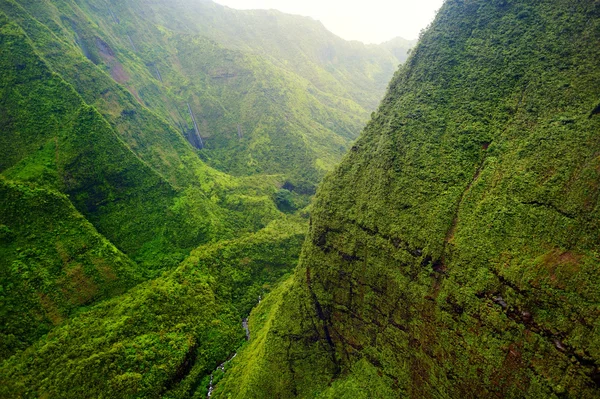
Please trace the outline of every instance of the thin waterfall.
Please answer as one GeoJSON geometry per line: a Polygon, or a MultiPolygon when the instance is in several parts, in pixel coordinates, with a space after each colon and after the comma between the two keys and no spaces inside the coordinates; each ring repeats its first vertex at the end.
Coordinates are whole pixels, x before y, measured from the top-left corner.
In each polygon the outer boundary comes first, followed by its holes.
{"type": "Polygon", "coordinates": [[[203,143],[195,117],[192,111],[191,107],[189,103],[187,103],[188,109],[193,122],[194,127],[197,139],[198,139],[199,149],[203,149],[203,143]]]}
{"type": "MultiPolygon", "coordinates": [[[[154,66],[159,82],[160,80],[161,84],[163,81],[162,77],[158,68],[155,63],[154,66]]],[[[189,107],[189,104],[188,105],[189,107]]]]}
{"type": "Polygon", "coordinates": [[[117,17],[113,12],[111,8],[108,8],[109,12],[111,15],[113,19],[116,24],[120,24],[120,20],[117,17]]]}
{"type": "Polygon", "coordinates": [[[127,37],[132,48],[133,48],[134,52],[137,52],[137,49],[132,39],[128,33],[127,36],[127,37]]]}

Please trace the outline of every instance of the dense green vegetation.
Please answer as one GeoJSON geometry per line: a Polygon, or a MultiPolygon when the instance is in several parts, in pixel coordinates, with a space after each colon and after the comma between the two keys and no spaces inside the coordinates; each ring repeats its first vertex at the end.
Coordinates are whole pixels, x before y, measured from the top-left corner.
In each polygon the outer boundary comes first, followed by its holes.
{"type": "Polygon", "coordinates": [[[271,198],[276,190],[277,177],[235,179],[205,166],[181,136],[149,111],[126,101],[129,95],[105,76],[107,94],[113,90],[125,100],[115,100],[119,116],[112,127],[108,122],[110,115],[101,115],[96,108],[88,105],[60,75],[51,72],[50,68],[37,53],[25,33],[12,23],[5,23],[2,30],[2,92],[3,116],[2,155],[4,159],[1,171],[12,179],[27,181],[56,188],[67,194],[78,210],[94,224],[96,228],[120,249],[145,266],[156,269],[177,265],[192,248],[203,242],[231,237],[240,232],[260,229],[279,215],[271,198]],[[118,135],[122,130],[135,136],[131,139],[118,135]],[[129,124],[137,125],[136,130],[129,129],[129,124]]]}
{"type": "Polygon", "coordinates": [[[399,59],[384,47],[348,43],[330,34],[316,22],[276,13],[275,18],[286,22],[264,25],[268,14],[233,11],[209,2],[69,0],[51,1],[0,0],[0,362],[0,397],[166,397],[175,398],[206,397],[210,373],[244,342],[242,322],[259,299],[288,277],[296,263],[306,228],[310,199],[322,177],[345,153],[381,97],[399,59]],[[304,36],[301,46],[296,46],[298,36],[304,36]]]}
{"type": "Polygon", "coordinates": [[[44,338],[28,349],[4,362],[1,369],[0,392],[1,397],[62,397],[66,398],[101,397],[175,398],[206,397],[209,373],[220,363],[233,353],[244,338],[241,320],[265,293],[291,272],[297,260],[297,249],[304,238],[305,224],[301,219],[287,218],[270,224],[263,230],[240,238],[199,247],[175,270],[164,273],[161,277],[137,286],[123,295],[115,297],[79,314],[55,328],[44,338]]]}
{"type": "Polygon", "coordinates": [[[205,398],[211,385],[215,398],[442,398],[475,397],[597,398],[600,391],[600,53],[600,2],[576,0],[448,0],[390,84],[386,97],[356,142],[358,134],[412,43],[399,38],[375,47],[341,40],[313,20],[272,11],[235,11],[205,0],[69,0],[51,1],[2,0],[0,8],[0,396],[10,398],[205,398]],[[249,315],[250,341],[241,321],[249,315]],[[310,199],[328,171],[313,204],[310,199]]]}
{"type": "Polygon", "coordinates": [[[317,22],[276,13],[274,24],[270,15],[230,10],[207,1],[178,3],[135,0],[125,2],[73,1],[41,4],[8,0],[1,5],[4,12],[21,25],[53,68],[63,76],[90,105],[94,105],[122,136],[134,152],[172,182],[182,183],[182,173],[196,177],[204,172],[181,146],[181,135],[199,147],[198,134],[207,150],[202,155],[204,161],[221,170],[237,175],[247,175],[259,173],[281,174],[300,190],[313,194],[315,185],[345,152],[380,99],[399,60],[386,48],[345,42],[329,33],[317,22]],[[180,133],[177,137],[165,135],[166,126],[159,120],[152,121],[140,104],[150,108],[180,133]],[[178,163],[186,166],[183,172],[172,167],[178,163]],[[320,57],[324,53],[337,54],[331,59],[320,57]],[[128,90],[115,89],[114,80],[128,90]],[[196,119],[197,133],[189,109],[196,119]]]}
{"type": "MultiPolygon", "coordinates": [[[[310,82],[312,91],[321,100],[325,94],[334,94],[338,97],[352,100],[368,110],[376,107],[398,63],[406,60],[406,51],[415,44],[400,38],[393,40],[397,45],[394,52],[388,45],[365,45],[359,42],[348,42],[327,31],[321,23],[310,18],[286,14],[273,10],[252,10],[242,11],[230,9],[209,1],[184,0],[175,4],[164,1],[153,2],[135,0],[137,13],[177,32],[188,34],[199,33],[227,47],[258,55],[277,67],[293,73],[310,82]]],[[[114,4],[119,13],[125,11],[114,4]]]]}
{"type": "Polygon", "coordinates": [[[559,0],[531,1],[448,0],[405,64],[396,74],[382,105],[342,163],[321,185],[311,212],[312,223],[299,266],[287,290],[278,294],[264,325],[259,307],[250,328],[259,331],[255,341],[244,349],[215,392],[215,397],[248,398],[279,397],[367,398],[376,397],[448,398],[469,397],[597,398],[600,391],[600,252],[600,118],[597,113],[600,89],[600,2],[559,0]]]}
{"type": "Polygon", "coordinates": [[[97,232],[93,226],[76,210],[65,196],[54,191],[11,182],[0,177],[0,278],[2,282],[1,301],[2,322],[0,357],[7,358],[15,352],[26,348],[32,341],[62,322],[74,310],[102,299],[120,294],[141,280],[141,272],[128,258],[97,232]]]}

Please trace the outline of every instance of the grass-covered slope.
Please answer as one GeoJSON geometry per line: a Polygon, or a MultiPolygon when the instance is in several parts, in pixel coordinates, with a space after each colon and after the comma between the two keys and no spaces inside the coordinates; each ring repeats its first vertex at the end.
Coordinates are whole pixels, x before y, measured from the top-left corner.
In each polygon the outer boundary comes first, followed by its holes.
{"type": "Polygon", "coordinates": [[[174,3],[165,1],[151,2],[143,0],[135,0],[140,6],[138,13],[176,31],[188,33],[199,33],[214,40],[223,46],[257,54],[279,67],[296,74],[312,83],[316,89],[326,93],[333,93],[340,97],[349,99],[370,111],[377,106],[398,63],[405,61],[407,47],[403,54],[396,55],[388,46],[378,45],[366,45],[360,42],[343,40],[327,30],[320,22],[308,17],[287,14],[274,10],[236,10],[217,4],[210,0],[186,0],[174,3]]]}
{"type": "Polygon", "coordinates": [[[384,102],[341,165],[325,179],[313,207],[311,228],[292,286],[282,295],[275,315],[259,338],[267,350],[254,352],[260,358],[248,360],[230,381],[226,375],[219,397],[379,397],[446,398],[469,397],[597,398],[600,391],[600,201],[600,113],[600,6],[599,2],[545,1],[447,1],[403,68],[396,74],[384,102]]]}
{"type": "Polygon", "coordinates": [[[8,23],[4,17],[0,39],[3,51],[1,56],[2,72],[2,152],[3,164],[0,170],[13,179],[30,181],[56,188],[69,195],[75,206],[91,220],[99,230],[126,252],[133,253],[140,249],[141,244],[152,240],[157,236],[162,223],[158,221],[175,195],[174,190],[156,173],[131,152],[96,110],[84,103],[80,96],[58,75],[54,74],[36,53],[26,35],[16,25],[8,23]]]}
{"type": "Polygon", "coordinates": [[[1,308],[2,329],[0,333],[0,359],[5,359],[18,350],[24,349],[41,336],[66,319],[73,310],[122,293],[140,281],[144,277],[135,264],[96,231],[92,226],[73,206],[65,196],[54,191],[8,181],[0,176],[0,254],[1,308]]]}
{"type": "Polygon", "coordinates": [[[305,221],[290,218],[272,223],[261,231],[232,241],[206,245],[198,248],[176,269],[156,279],[139,285],[125,294],[104,302],[58,326],[36,344],[7,360],[0,367],[0,396],[8,398],[26,397],[95,398],[177,398],[206,398],[210,373],[243,342],[242,319],[263,295],[295,266],[305,231],[305,221]]]}
{"type": "MultiPolygon", "coordinates": [[[[68,52],[73,49],[55,37],[34,20],[26,21],[36,41],[14,24],[3,18],[2,37],[2,90],[1,104],[3,129],[1,154],[3,159],[0,171],[14,180],[30,181],[49,186],[68,194],[75,206],[108,238],[119,248],[147,267],[159,268],[176,264],[193,248],[203,242],[233,237],[240,232],[259,230],[279,214],[271,197],[277,190],[277,178],[266,176],[261,179],[234,178],[207,167],[178,133],[150,111],[132,103],[130,95],[81,55],[68,52]],[[74,88],[85,83],[73,79],[74,86],[64,80],[60,72],[81,76],[61,63],[70,58],[80,63],[83,71],[98,79],[94,88],[87,84],[85,93],[95,105],[89,106],[74,88]],[[46,39],[64,51],[57,61],[47,63],[37,51],[38,45],[46,39]],[[100,92],[102,86],[104,95],[117,98],[108,101],[116,115],[107,109],[100,92]]],[[[16,16],[25,11],[14,5],[16,16]]],[[[15,17],[14,21],[25,21],[15,17]]]]}
{"type": "Polygon", "coordinates": [[[263,370],[269,366],[263,363],[268,361],[268,354],[270,350],[270,342],[266,339],[267,333],[273,326],[273,322],[279,311],[279,307],[283,300],[293,281],[293,277],[289,277],[268,294],[252,311],[248,319],[250,334],[250,339],[241,349],[236,357],[227,363],[220,380],[217,385],[213,394],[217,397],[229,395],[246,398],[259,397],[260,391],[256,391],[256,384],[262,385],[262,392],[276,390],[268,386],[272,383],[278,384],[278,379],[264,379],[263,370]]]}
{"type": "MultiPolygon", "coordinates": [[[[162,269],[175,266],[199,244],[231,238],[260,229],[282,214],[277,210],[274,198],[278,178],[271,176],[259,178],[234,178],[205,166],[184,139],[148,110],[132,108],[131,113],[141,116],[137,131],[165,128],[159,141],[153,133],[135,139],[145,146],[143,150],[133,151],[135,143],[118,134],[128,114],[122,110],[114,125],[94,107],[89,105],[36,50],[36,44],[18,25],[2,15],[0,21],[0,108],[2,131],[0,138],[0,173],[13,182],[3,184],[1,223],[5,230],[1,260],[2,264],[3,329],[2,358],[24,348],[63,321],[77,308],[120,294],[141,280],[154,276],[162,269]],[[151,164],[153,149],[158,148],[166,154],[156,169],[151,164]],[[172,165],[170,157],[189,161],[193,173],[179,172],[185,165],[172,165]],[[202,171],[202,178],[193,177],[202,171]]],[[[71,55],[83,65],[82,69],[105,79],[97,84],[118,96],[126,93],[81,56],[71,55]]],[[[37,40],[53,37],[31,19],[32,31],[37,40]]],[[[63,43],[56,41],[58,47],[70,48],[63,43]]]]}
{"type": "Polygon", "coordinates": [[[300,191],[311,193],[326,171],[330,170],[346,151],[379,101],[398,61],[387,49],[342,41],[313,20],[281,14],[251,13],[231,10],[210,2],[150,2],[139,0],[120,2],[98,1],[43,3],[7,0],[0,7],[14,21],[20,24],[53,69],[75,88],[88,104],[93,105],[122,136],[132,150],[173,184],[186,185],[191,177],[203,179],[208,172],[181,145],[185,136],[194,146],[205,148],[201,155],[209,165],[234,175],[279,174],[300,191]],[[161,117],[158,121],[145,107],[161,117]]]}
{"type": "MultiPolygon", "coordinates": [[[[182,3],[137,1],[68,0],[46,1],[5,0],[0,2],[0,288],[1,302],[0,397],[205,397],[211,370],[233,353],[244,337],[241,322],[262,294],[274,287],[296,264],[306,221],[283,215],[305,207],[324,173],[333,167],[357,135],[395,66],[394,57],[386,50],[345,43],[319,28],[296,59],[296,51],[279,51],[271,44],[218,41],[222,27],[207,30],[200,19],[231,12],[209,4],[217,14],[199,13],[182,3]],[[321,38],[346,55],[326,62],[314,61],[306,72],[299,67],[318,52],[321,38]],[[181,29],[195,14],[201,23],[194,29],[181,29]],[[162,13],[166,5],[175,13],[162,13]]],[[[290,28],[270,31],[285,37],[282,49],[308,28],[291,16],[277,16],[290,21],[290,28]]],[[[264,22],[252,18],[254,29],[264,22]]]]}

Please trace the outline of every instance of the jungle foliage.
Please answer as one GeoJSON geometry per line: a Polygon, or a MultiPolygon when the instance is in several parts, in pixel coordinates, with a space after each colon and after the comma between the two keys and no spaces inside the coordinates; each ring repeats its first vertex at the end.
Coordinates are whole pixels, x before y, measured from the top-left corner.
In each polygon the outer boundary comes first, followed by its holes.
{"type": "Polygon", "coordinates": [[[0,393],[3,397],[113,398],[118,397],[156,398],[164,397],[173,398],[206,397],[208,382],[207,376],[221,362],[231,356],[244,339],[241,321],[262,296],[293,270],[297,261],[298,249],[304,238],[305,224],[301,219],[290,217],[270,223],[264,230],[233,240],[200,246],[176,269],[164,273],[159,277],[136,286],[123,295],[116,296],[76,315],[53,329],[43,339],[4,362],[1,368],[0,393]]]}
{"type": "MultiPolygon", "coordinates": [[[[0,304],[0,397],[205,397],[211,370],[234,353],[245,337],[241,323],[258,300],[289,275],[297,260],[306,227],[309,202],[322,176],[340,160],[381,96],[399,60],[387,48],[348,43],[320,28],[303,42],[304,58],[295,60],[295,52],[280,53],[273,44],[259,44],[253,33],[233,43],[224,32],[237,24],[240,31],[258,29],[264,22],[263,16],[229,10],[210,2],[201,2],[198,9],[184,2],[156,1],[61,0],[49,2],[0,0],[0,304]],[[301,63],[324,50],[354,55],[352,69],[340,60],[316,60],[305,74],[301,63]],[[207,20],[216,23],[207,31],[207,20]]],[[[281,36],[280,46],[291,45],[299,34],[312,31],[316,23],[278,13],[285,26],[263,26],[262,37],[281,36]]]]}
{"type": "Polygon", "coordinates": [[[296,273],[270,309],[256,308],[251,328],[261,333],[241,353],[214,393],[219,398],[303,397],[336,398],[476,398],[597,398],[600,393],[600,185],[600,118],[597,111],[600,89],[600,5],[599,1],[448,0],[403,67],[397,72],[380,107],[339,167],[327,176],[318,190],[311,214],[311,225],[296,273]]]}

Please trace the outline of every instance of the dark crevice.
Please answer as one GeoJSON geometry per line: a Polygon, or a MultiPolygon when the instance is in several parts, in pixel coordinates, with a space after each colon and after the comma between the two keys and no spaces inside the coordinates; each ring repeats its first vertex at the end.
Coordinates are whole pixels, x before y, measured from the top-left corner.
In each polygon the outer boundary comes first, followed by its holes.
{"type": "Polygon", "coordinates": [[[397,237],[393,237],[379,232],[378,228],[376,227],[372,229],[356,221],[349,219],[345,220],[354,225],[366,233],[371,236],[376,236],[380,237],[389,242],[397,249],[401,249],[405,251],[414,257],[418,257],[422,256],[423,252],[423,248],[412,248],[409,243],[397,237]]]}
{"type": "MultiPolygon", "coordinates": [[[[525,298],[532,299],[527,291],[521,288],[514,283],[503,276],[499,274],[498,270],[492,269],[488,269],[500,282],[503,286],[510,287],[514,291],[521,296],[525,298]]],[[[545,297],[543,302],[538,298],[533,298],[533,302],[536,306],[541,307],[545,305],[545,304],[557,307],[564,306],[564,303],[557,300],[553,300],[549,297],[545,297]]],[[[583,325],[588,328],[593,329],[593,326],[586,322],[582,318],[578,321],[583,325]]],[[[477,296],[481,299],[487,297],[483,293],[477,296]]]]}
{"type": "MultiPolygon", "coordinates": [[[[338,229],[334,229],[327,227],[319,234],[314,234],[312,238],[312,240],[313,244],[319,247],[324,247],[327,242],[327,236],[330,232],[341,233],[342,231],[338,229]]],[[[312,224],[312,219],[311,222],[312,224]]]]}
{"type": "Polygon", "coordinates": [[[165,385],[164,392],[168,391],[175,386],[179,384],[182,380],[188,376],[196,362],[197,356],[197,344],[190,347],[184,358],[182,362],[177,369],[175,373],[171,378],[165,385]]]}
{"type": "Polygon", "coordinates": [[[445,235],[442,250],[439,258],[434,260],[431,255],[426,256],[423,260],[421,264],[425,266],[431,263],[437,279],[442,276],[447,274],[447,253],[448,245],[454,237],[458,223],[458,218],[461,207],[467,194],[478,179],[483,169],[485,163],[486,157],[484,156],[476,170],[472,178],[461,194],[457,202],[453,212],[453,217],[450,225],[445,235]]]}
{"type": "Polygon", "coordinates": [[[527,205],[539,207],[544,207],[552,210],[558,213],[567,218],[571,219],[575,219],[576,217],[575,215],[571,214],[560,209],[554,205],[549,203],[545,203],[537,201],[528,201],[526,202],[522,202],[523,205],[527,205]]]}
{"type": "Polygon", "coordinates": [[[331,323],[326,316],[317,297],[315,293],[311,291],[312,298],[319,318],[322,322],[323,333],[324,333],[329,349],[331,360],[335,367],[334,376],[338,375],[340,371],[340,366],[337,360],[335,353],[335,346],[331,337],[328,325],[331,323]]]}
{"type": "MultiPolygon", "coordinates": [[[[516,323],[524,325],[529,330],[545,338],[559,351],[570,357],[574,358],[585,371],[597,388],[600,388],[600,364],[586,351],[582,349],[577,350],[568,344],[564,343],[565,334],[555,333],[549,329],[537,323],[530,312],[515,305],[508,305],[500,295],[493,295],[491,299],[496,305],[500,306],[509,319],[516,323]]],[[[523,291],[510,282],[493,270],[491,271],[497,276],[502,284],[511,288],[521,295],[527,297],[523,291]]],[[[480,299],[486,299],[485,297],[480,299]]]]}
{"type": "Polygon", "coordinates": [[[328,245],[325,245],[321,246],[317,246],[326,254],[333,252],[337,253],[342,259],[348,262],[364,261],[364,259],[358,256],[349,254],[342,251],[332,246],[328,245]]]}
{"type": "Polygon", "coordinates": [[[451,307],[453,314],[454,314],[459,316],[463,314],[465,310],[463,306],[462,306],[450,296],[446,298],[446,303],[451,307]]]}
{"type": "MultiPolygon", "coordinates": [[[[476,296],[483,300],[490,300],[496,304],[509,319],[517,324],[525,326],[527,330],[544,338],[558,351],[567,357],[571,357],[577,361],[584,374],[588,376],[596,388],[600,388],[600,364],[586,351],[581,349],[577,350],[564,342],[565,338],[565,334],[555,333],[535,322],[531,313],[526,310],[522,310],[515,306],[507,304],[501,296],[497,295],[487,296],[476,296]]],[[[458,321],[457,316],[461,316],[463,308],[451,298],[447,298],[446,301],[450,306],[451,309],[441,309],[450,313],[454,320],[458,321]]],[[[469,312],[468,315],[483,324],[487,324],[478,314],[469,312]]],[[[530,366],[530,368],[535,374],[539,375],[538,370],[530,366]]],[[[504,331],[492,326],[492,328],[500,333],[504,331]]]]}
{"type": "MultiPolygon", "coordinates": [[[[295,374],[295,372],[292,361],[288,361],[288,369],[292,377],[291,379],[292,381],[292,394],[297,397],[298,393],[295,381],[296,381],[295,374]]],[[[289,343],[287,347],[286,354],[286,358],[289,359],[291,358],[291,350],[292,344],[294,341],[289,339],[289,343]]]]}
{"type": "Polygon", "coordinates": [[[591,118],[596,115],[600,114],[600,104],[598,104],[591,113],[590,112],[589,118],[591,118]]]}
{"type": "MultiPolygon", "coordinates": [[[[379,237],[389,242],[397,249],[403,250],[412,256],[412,257],[419,258],[423,255],[423,248],[412,248],[409,243],[397,237],[392,237],[392,236],[380,233],[377,227],[370,228],[352,219],[345,219],[346,222],[355,226],[371,237],[379,237]]],[[[355,255],[350,255],[338,250],[332,246],[326,245],[327,241],[327,236],[330,232],[341,233],[340,229],[325,228],[323,232],[313,237],[313,244],[322,249],[326,253],[333,251],[337,252],[346,260],[356,261],[365,259],[355,255]]]]}
{"type": "Polygon", "coordinates": [[[528,329],[549,340],[556,349],[569,357],[574,358],[585,371],[597,388],[600,388],[600,365],[592,358],[590,354],[583,350],[583,356],[579,354],[577,350],[571,346],[563,342],[564,338],[560,334],[556,334],[535,322],[529,311],[521,311],[515,306],[511,306],[504,310],[507,316],[512,320],[517,323],[525,325],[528,329]]]}
{"type": "Polygon", "coordinates": [[[463,191],[455,207],[451,224],[445,235],[444,249],[442,252],[442,258],[445,252],[446,246],[453,238],[455,234],[458,222],[458,218],[461,207],[467,194],[478,179],[483,169],[485,162],[486,157],[484,157],[475,172],[471,180],[463,191]]]}
{"type": "MultiPolygon", "coordinates": [[[[310,270],[307,266],[307,284],[315,310],[316,310],[318,318],[321,320],[322,328],[328,347],[328,351],[331,357],[331,360],[334,366],[334,377],[338,376],[341,370],[339,363],[335,354],[335,345],[332,340],[328,325],[332,324],[331,323],[328,317],[326,317],[325,313],[315,293],[312,288],[312,285],[310,279],[310,270]]],[[[315,331],[318,333],[318,330],[315,331]]],[[[315,325],[315,329],[317,328],[315,325]]]]}

